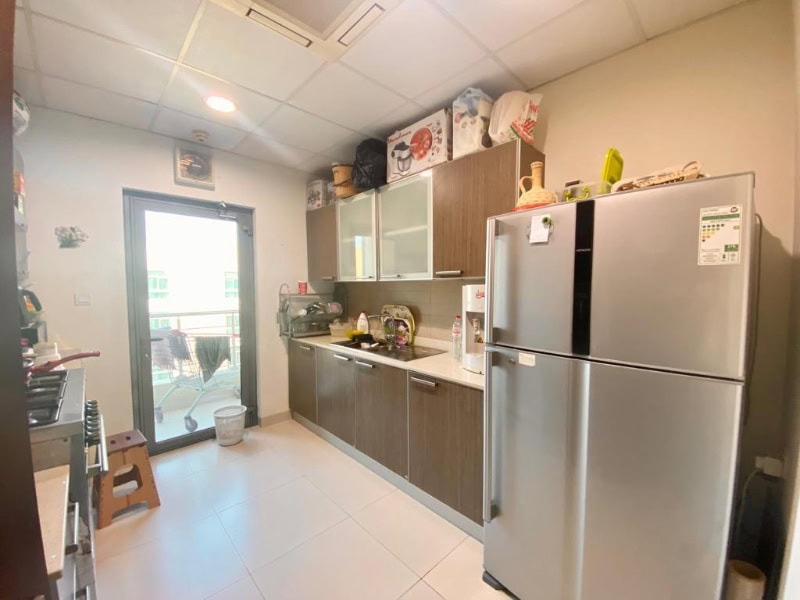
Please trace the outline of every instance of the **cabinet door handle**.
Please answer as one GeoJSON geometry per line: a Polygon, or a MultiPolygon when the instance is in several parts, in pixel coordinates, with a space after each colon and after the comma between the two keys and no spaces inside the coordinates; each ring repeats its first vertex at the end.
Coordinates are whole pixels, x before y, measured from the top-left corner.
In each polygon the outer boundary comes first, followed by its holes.
{"type": "Polygon", "coordinates": [[[341,355],[337,354],[333,354],[334,358],[338,359],[338,360],[350,362],[351,358],[341,355]]]}
{"type": "Polygon", "coordinates": [[[365,277],[359,277],[353,278],[356,280],[369,280],[374,279],[374,276],[367,276],[365,277]]]}
{"type": "Polygon", "coordinates": [[[437,387],[438,383],[418,378],[413,376],[410,376],[410,380],[413,382],[429,387],[433,388],[437,387]]]}
{"type": "Polygon", "coordinates": [[[372,369],[375,368],[375,365],[357,360],[354,360],[355,364],[359,366],[372,369]]]}
{"type": "Polygon", "coordinates": [[[331,275],[329,276],[322,276],[321,279],[323,281],[333,281],[335,280],[335,276],[331,275]]]}
{"type": "Polygon", "coordinates": [[[436,271],[435,274],[436,277],[459,277],[463,275],[463,270],[444,270],[442,271],[436,271]]]}
{"type": "Polygon", "coordinates": [[[298,347],[306,351],[311,351],[314,349],[310,346],[309,346],[298,344],[298,347]]]}

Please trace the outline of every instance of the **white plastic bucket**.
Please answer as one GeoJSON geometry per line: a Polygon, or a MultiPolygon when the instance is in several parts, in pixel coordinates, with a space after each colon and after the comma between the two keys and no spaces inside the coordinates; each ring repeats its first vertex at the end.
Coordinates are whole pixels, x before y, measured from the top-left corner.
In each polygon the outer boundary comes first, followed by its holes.
{"type": "Polygon", "coordinates": [[[223,407],[214,411],[216,438],[219,445],[224,446],[234,445],[242,441],[245,424],[245,416],[247,408],[241,405],[223,407]]]}

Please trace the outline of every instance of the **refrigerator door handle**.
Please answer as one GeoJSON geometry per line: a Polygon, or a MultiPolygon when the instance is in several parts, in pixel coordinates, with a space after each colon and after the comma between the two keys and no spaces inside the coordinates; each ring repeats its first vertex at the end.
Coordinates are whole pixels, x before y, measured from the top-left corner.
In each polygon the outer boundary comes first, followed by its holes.
{"type": "Polygon", "coordinates": [[[494,328],[493,321],[493,302],[494,266],[495,244],[497,233],[497,220],[491,217],[487,222],[487,235],[486,264],[485,271],[486,275],[485,296],[485,343],[489,344],[493,343],[493,332],[494,328]]]}
{"type": "Polygon", "coordinates": [[[484,435],[483,458],[484,467],[483,500],[483,519],[485,523],[491,522],[494,515],[494,510],[492,505],[493,487],[492,461],[493,455],[492,451],[493,439],[492,430],[493,426],[492,417],[492,376],[493,354],[496,350],[486,346],[484,371],[485,375],[484,398],[484,435]]]}

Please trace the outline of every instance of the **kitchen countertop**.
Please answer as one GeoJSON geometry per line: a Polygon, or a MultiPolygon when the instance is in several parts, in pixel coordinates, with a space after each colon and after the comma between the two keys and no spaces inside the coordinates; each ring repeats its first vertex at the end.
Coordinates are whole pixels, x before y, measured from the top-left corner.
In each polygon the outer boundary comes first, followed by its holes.
{"type": "MultiPolygon", "coordinates": [[[[335,338],[331,336],[318,336],[314,337],[294,338],[300,343],[335,351],[341,354],[356,357],[433,377],[481,390],[484,390],[484,376],[464,369],[459,362],[454,359],[451,352],[409,361],[402,361],[355,349],[339,346],[332,343],[344,340],[346,338],[335,338]]],[[[416,338],[415,345],[443,350],[451,345],[446,341],[423,338],[416,338]]]]}
{"type": "Polygon", "coordinates": [[[40,471],[34,473],[38,510],[48,578],[55,579],[61,576],[64,567],[66,516],[68,507],[69,465],[65,465],[40,471]]]}

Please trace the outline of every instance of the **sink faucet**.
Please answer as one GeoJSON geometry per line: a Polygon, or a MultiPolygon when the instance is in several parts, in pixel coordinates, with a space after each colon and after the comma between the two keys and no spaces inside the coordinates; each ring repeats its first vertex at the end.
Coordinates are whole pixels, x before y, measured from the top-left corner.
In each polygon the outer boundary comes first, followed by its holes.
{"type": "Polygon", "coordinates": [[[393,316],[387,311],[380,314],[370,315],[366,318],[370,319],[377,318],[381,323],[384,334],[384,338],[390,349],[396,346],[397,333],[396,326],[396,322],[393,316]],[[392,332],[391,335],[386,332],[386,322],[388,319],[391,323],[391,328],[392,332]]]}

